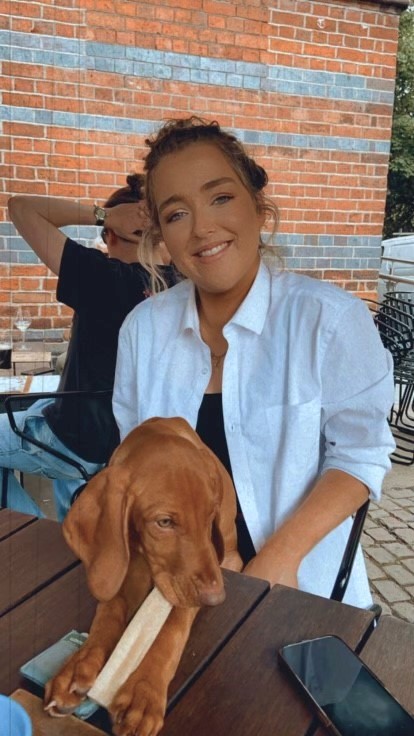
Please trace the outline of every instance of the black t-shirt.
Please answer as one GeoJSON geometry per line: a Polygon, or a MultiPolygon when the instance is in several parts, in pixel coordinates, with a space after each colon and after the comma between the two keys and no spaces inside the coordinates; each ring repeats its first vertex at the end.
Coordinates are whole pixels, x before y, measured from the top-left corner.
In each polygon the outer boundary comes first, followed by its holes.
{"type": "MultiPolygon", "coordinates": [[[[119,330],[127,314],[139,303],[150,295],[148,273],[139,263],[127,264],[113,258],[109,258],[97,249],[84,247],[68,238],[65,244],[60,269],[56,299],[72,308],[75,312],[66,361],[59,385],[59,391],[113,390],[118,337],[119,330]]],[[[56,436],[70,449],[82,458],[91,462],[106,462],[110,454],[119,441],[119,436],[111,406],[111,396],[104,399],[58,399],[44,410],[46,420],[56,436]]],[[[176,282],[174,267],[164,265],[161,269],[169,287],[176,282]]]]}

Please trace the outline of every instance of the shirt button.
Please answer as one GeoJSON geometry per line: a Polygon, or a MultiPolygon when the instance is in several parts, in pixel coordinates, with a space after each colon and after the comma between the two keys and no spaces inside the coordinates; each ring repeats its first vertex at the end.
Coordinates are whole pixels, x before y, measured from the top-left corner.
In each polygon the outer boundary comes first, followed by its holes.
{"type": "Polygon", "coordinates": [[[202,372],[202,375],[206,375],[208,374],[208,370],[207,368],[203,368],[201,372],[202,372]]]}

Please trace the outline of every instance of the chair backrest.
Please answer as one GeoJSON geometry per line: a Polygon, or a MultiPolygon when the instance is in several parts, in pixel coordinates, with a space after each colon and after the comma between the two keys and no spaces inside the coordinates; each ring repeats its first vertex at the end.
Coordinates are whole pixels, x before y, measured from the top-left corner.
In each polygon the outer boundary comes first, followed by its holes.
{"type": "Polygon", "coordinates": [[[369,499],[359,508],[355,515],[353,523],[348,540],[333,588],[329,599],[338,601],[342,601],[345,594],[352,570],[361,535],[365,521],[369,506],[369,499]]]}
{"type": "Polygon", "coordinates": [[[370,310],[384,346],[389,350],[393,358],[395,367],[399,365],[414,348],[414,314],[394,305],[391,301],[381,303],[371,299],[364,299],[370,310]]]}
{"type": "MultiPolygon", "coordinates": [[[[67,401],[72,399],[83,400],[107,400],[112,394],[112,390],[102,390],[100,391],[77,391],[42,393],[18,394],[10,395],[5,398],[4,403],[5,408],[12,431],[27,442],[34,445],[65,462],[69,465],[77,469],[81,477],[85,482],[89,481],[92,476],[85,468],[82,463],[75,460],[71,457],[49,446],[23,431],[18,427],[15,419],[14,412],[25,410],[36,401],[42,399],[61,399],[67,401]]],[[[108,448],[108,460],[111,452],[113,448],[108,448]]]]}
{"type": "Polygon", "coordinates": [[[388,307],[395,309],[398,314],[402,319],[406,318],[409,320],[414,318],[414,302],[412,302],[408,299],[401,298],[396,291],[394,294],[388,293],[385,295],[380,305],[381,310],[384,311],[388,307]]]}

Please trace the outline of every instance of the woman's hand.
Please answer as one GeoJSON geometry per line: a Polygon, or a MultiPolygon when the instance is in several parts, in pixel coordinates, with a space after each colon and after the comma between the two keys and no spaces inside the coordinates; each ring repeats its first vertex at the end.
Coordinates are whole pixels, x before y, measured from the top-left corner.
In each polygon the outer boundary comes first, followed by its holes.
{"type": "Polygon", "coordinates": [[[295,588],[298,588],[298,580],[297,575],[300,561],[291,554],[279,548],[275,534],[264,546],[258,553],[246,566],[243,570],[243,574],[263,579],[268,581],[272,587],[276,584],[280,584],[295,588]]]}

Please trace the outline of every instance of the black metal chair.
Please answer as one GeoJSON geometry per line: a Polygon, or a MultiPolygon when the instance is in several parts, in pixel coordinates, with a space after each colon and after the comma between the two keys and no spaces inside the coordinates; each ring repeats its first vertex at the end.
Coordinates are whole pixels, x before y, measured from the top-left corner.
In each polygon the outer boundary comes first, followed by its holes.
{"type": "Polygon", "coordinates": [[[390,352],[393,358],[394,363],[394,367],[400,365],[407,357],[414,348],[414,315],[411,315],[402,309],[390,303],[381,303],[371,299],[364,299],[372,314],[374,322],[384,345],[390,352]]]}
{"type": "MultiPolygon", "coordinates": [[[[77,470],[80,476],[80,486],[72,498],[72,503],[94,474],[88,473],[84,465],[65,454],[49,446],[20,429],[17,425],[14,413],[20,411],[28,409],[32,404],[41,399],[67,400],[72,401],[76,399],[82,401],[102,401],[112,397],[112,390],[102,390],[98,391],[75,391],[42,393],[18,394],[8,395],[4,400],[4,405],[12,431],[22,439],[61,460],[77,470]]],[[[1,499],[1,507],[7,507],[7,483],[8,471],[3,473],[1,499]]],[[[115,445],[113,436],[107,436],[107,445],[105,452],[107,463],[115,445]]]]}
{"type": "MultiPolygon", "coordinates": [[[[414,348],[403,357],[399,364],[395,366],[394,377],[397,395],[397,399],[391,413],[389,421],[397,447],[392,457],[394,463],[405,465],[414,465],[414,348]]],[[[384,295],[384,302],[385,308],[390,305],[398,309],[400,314],[403,313],[405,321],[414,335],[414,292],[391,292],[384,295]]]]}
{"type": "MultiPolygon", "coordinates": [[[[331,600],[342,602],[345,594],[352,570],[355,558],[369,507],[370,502],[368,499],[358,510],[355,514],[353,523],[340,565],[339,569],[330,597],[331,600]]],[[[374,614],[372,620],[358,646],[357,652],[362,650],[364,644],[368,639],[372,632],[377,626],[382,613],[382,607],[377,603],[373,603],[368,609],[374,614]]]]}
{"type": "Polygon", "coordinates": [[[369,499],[355,512],[353,523],[340,565],[339,569],[330,597],[331,600],[342,601],[348,584],[363,528],[369,507],[369,499]]]}
{"type": "Polygon", "coordinates": [[[372,300],[365,300],[370,308],[384,346],[391,352],[394,363],[394,381],[396,392],[396,398],[389,414],[388,421],[396,443],[396,449],[390,459],[397,464],[408,465],[414,464],[414,302],[402,298],[396,291],[385,294],[383,303],[372,300]]]}

